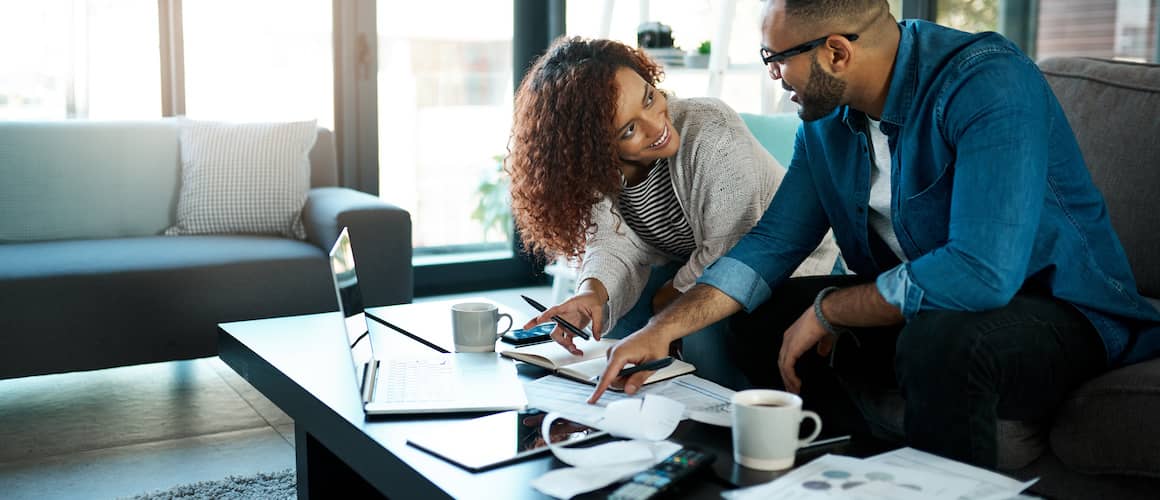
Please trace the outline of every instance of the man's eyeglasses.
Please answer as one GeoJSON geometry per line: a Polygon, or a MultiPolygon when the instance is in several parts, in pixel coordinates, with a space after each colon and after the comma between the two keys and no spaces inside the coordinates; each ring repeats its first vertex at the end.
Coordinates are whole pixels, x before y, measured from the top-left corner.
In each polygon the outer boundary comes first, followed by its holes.
{"type": "MultiPolygon", "coordinates": [[[[762,61],[766,65],[773,63],[781,63],[790,57],[795,56],[810,51],[824,43],[831,35],[827,35],[817,39],[806,42],[781,52],[775,52],[765,47],[760,48],[762,61]]],[[[845,38],[852,42],[859,38],[859,34],[838,34],[845,38]]]]}

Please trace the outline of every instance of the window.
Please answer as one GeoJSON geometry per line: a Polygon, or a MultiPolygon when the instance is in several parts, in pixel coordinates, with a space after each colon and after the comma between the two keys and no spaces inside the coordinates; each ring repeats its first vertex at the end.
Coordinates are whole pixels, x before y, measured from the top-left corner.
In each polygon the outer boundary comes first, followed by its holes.
{"type": "Polygon", "coordinates": [[[999,5],[1001,0],[938,0],[937,7],[937,23],[967,32],[994,31],[999,31],[999,5]]]}
{"type": "Polygon", "coordinates": [[[1157,59],[1157,17],[1160,10],[1160,0],[1039,0],[1035,2],[1018,2],[1014,0],[937,0],[937,22],[969,32],[998,31],[1022,46],[1035,60],[1063,56],[1079,56],[1121,59],[1142,62],[1157,59]]]}
{"type": "MultiPolygon", "coordinates": [[[[680,53],[693,52],[704,42],[713,42],[726,2],[719,0],[667,0],[663,2],[635,2],[623,1],[603,2],[611,11],[598,8],[602,3],[567,2],[566,27],[568,36],[614,39],[636,47],[638,26],[644,22],[659,22],[671,28],[674,46],[679,52],[669,61],[661,51],[650,51],[653,57],[664,64],[666,74],[660,88],[673,92],[679,97],[709,96],[710,71],[686,67],[680,53]]],[[[721,81],[719,97],[741,112],[759,113],[774,106],[773,100],[780,96],[780,87],[773,85],[756,54],[761,44],[760,26],[762,2],[734,2],[735,11],[728,27],[728,67],[721,81]]]]}
{"type": "Polygon", "coordinates": [[[510,134],[513,99],[512,60],[513,6],[511,0],[492,1],[458,0],[438,2],[378,2],[378,60],[379,195],[411,212],[417,265],[478,259],[511,258],[512,254],[512,225],[506,183],[500,169],[510,134]]]}
{"type": "Polygon", "coordinates": [[[1039,0],[1038,29],[1036,41],[1038,59],[1057,56],[1081,56],[1124,59],[1142,62],[1152,60],[1156,53],[1157,27],[1157,18],[1160,2],[1156,0],[1039,0]]]}
{"type": "Polygon", "coordinates": [[[333,95],[332,2],[325,0],[199,0],[183,2],[183,14],[186,114],[193,118],[217,120],[255,121],[317,119],[319,125],[333,130],[333,95]]]}
{"type": "MultiPolygon", "coordinates": [[[[715,40],[716,30],[724,26],[728,31],[728,66],[721,80],[721,91],[715,94],[710,88],[710,70],[685,67],[683,61],[664,62],[666,74],[661,86],[681,97],[713,96],[719,97],[739,112],[756,113],[796,112],[797,106],[790,101],[780,85],[770,79],[757,54],[762,43],[761,24],[763,1],[727,2],[723,0],[667,0],[663,2],[635,2],[623,0],[603,3],[610,11],[594,8],[594,3],[573,1],[567,3],[567,35],[595,38],[607,37],[637,47],[637,28],[643,22],[659,22],[671,27],[675,47],[685,53],[700,47],[702,42],[715,40]],[[734,9],[731,21],[722,25],[720,17],[728,14],[726,8],[731,3],[734,9]]],[[[890,0],[891,12],[900,19],[902,0],[890,0]]]]}
{"type": "Polygon", "coordinates": [[[52,119],[75,118],[113,119],[143,119],[160,117],[161,112],[157,1],[153,0],[54,0],[26,2],[12,0],[0,3],[0,86],[0,119],[52,119]]]}

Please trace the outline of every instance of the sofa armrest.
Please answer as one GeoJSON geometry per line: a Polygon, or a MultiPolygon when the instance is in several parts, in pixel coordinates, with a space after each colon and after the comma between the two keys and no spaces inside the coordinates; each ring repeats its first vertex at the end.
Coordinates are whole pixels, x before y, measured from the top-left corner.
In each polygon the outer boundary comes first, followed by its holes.
{"type": "Polygon", "coordinates": [[[407,211],[386,202],[375,196],[347,188],[335,187],[321,187],[310,189],[303,211],[303,221],[309,242],[328,252],[343,228],[347,226],[357,261],[363,295],[367,307],[410,303],[413,297],[412,250],[412,229],[410,215],[407,211]]]}

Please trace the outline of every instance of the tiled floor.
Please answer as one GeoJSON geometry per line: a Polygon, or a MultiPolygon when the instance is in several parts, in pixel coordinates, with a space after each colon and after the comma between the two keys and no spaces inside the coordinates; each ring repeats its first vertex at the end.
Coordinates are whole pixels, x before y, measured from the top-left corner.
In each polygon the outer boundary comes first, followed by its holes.
{"type": "MultiPolygon", "coordinates": [[[[216,357],[0,381],[0,499],[110,499],[124,497],[193,482],[293,468],[293,421],[216,357]]],[[[518,295],[525,294],[545,303],[552,303],[551,288],[546,286],[420,298],[416,302],[481,296],[515,307],[524,305],[518,295]]]]}

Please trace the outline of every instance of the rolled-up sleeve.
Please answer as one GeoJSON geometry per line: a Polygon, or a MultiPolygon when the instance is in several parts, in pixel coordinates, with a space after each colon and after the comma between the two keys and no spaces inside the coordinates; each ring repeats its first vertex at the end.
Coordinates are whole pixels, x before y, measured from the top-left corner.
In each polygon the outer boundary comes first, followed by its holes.
{"type": "Polygon", "coordinates": [[[741,304],[748,312],[770,298],[771,290],[787,278],[818,245],[829,229],[829,222],[822,208],[810,170],[802,129],[798,129],[794,157],[780,186],[758,223],[723,257],[707,269],[697,282],[717,288],[741,304]]]}
{"type": "Polygon", "coordinates": [[[723,257],[708,267],[701,277],[698,282],[718,289],[742,305],[746,311],[751,311],[770,297],[772,291],[768,285],[756,271],[741,261],[728,257],[723,257]]]}
{"type": "Polygon", "coordinates": [[[909,319],[920,310],[925,292],[911,278],[906,264],[900,264],[894,268],[879,275],[876,280],[876,286],[879,292],[889,304],[893,305],[899,309],[905,318],[909,319]]]}

